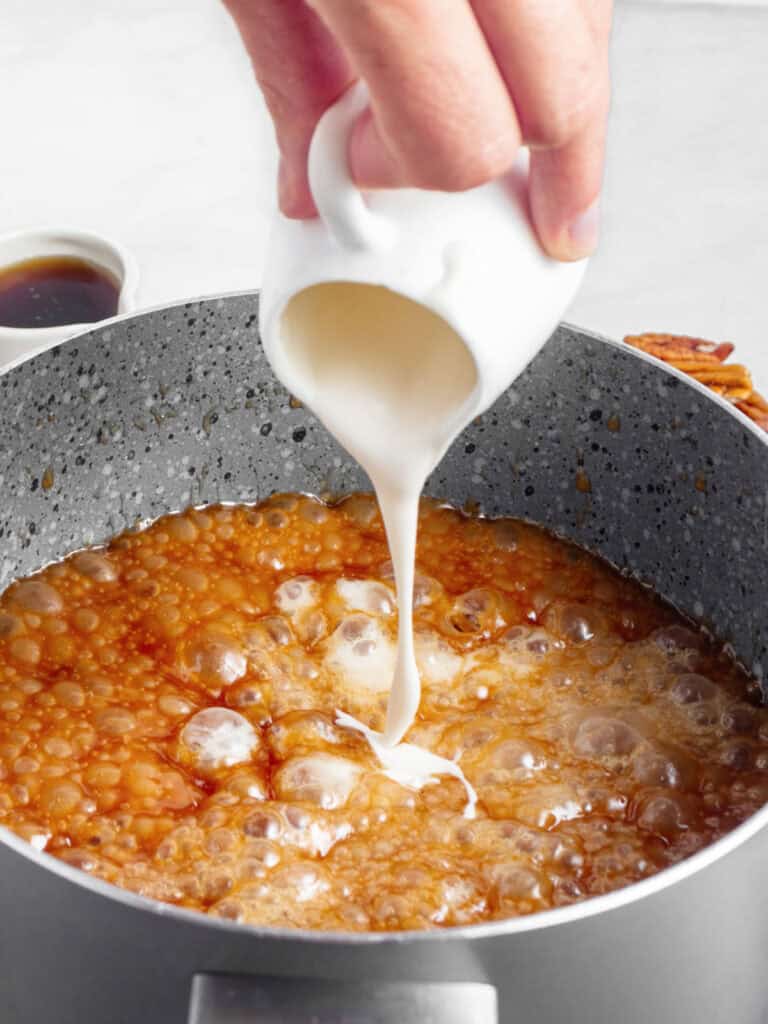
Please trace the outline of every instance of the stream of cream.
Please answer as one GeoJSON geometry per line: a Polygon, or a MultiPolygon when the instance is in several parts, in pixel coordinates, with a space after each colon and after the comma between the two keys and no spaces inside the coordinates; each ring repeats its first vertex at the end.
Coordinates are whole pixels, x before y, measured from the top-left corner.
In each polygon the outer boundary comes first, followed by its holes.
{"type": "Polygon", "coordinates": [[[382,287],[341,282],[315,285],[293,297],[282,314],[283,382],[306,402],[335,437],[355,457],[371,479],[378,498],[394,568],[398,607],[398,638],[396,668],[389,696],[385,731],[379,734],[340,711],[337,720],[341,725],[361,732],[368,740],[387,775],[417,789],[443,774],[459,778],[467,792],[466,816],[474,816],[476,795],[456,763],[402,741],[418,711],[421,689],[414,648],[413,595],[419,498],[425,481],[465,422],[466,407],[477,383],[475,364],[459,336],[439,317],[422,306],[382,287]]]}

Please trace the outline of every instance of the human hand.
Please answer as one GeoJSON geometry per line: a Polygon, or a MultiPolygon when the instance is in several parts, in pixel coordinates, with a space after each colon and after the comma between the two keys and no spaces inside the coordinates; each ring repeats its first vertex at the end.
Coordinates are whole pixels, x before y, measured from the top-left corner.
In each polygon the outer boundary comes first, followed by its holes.
{"type": "Polygon", "coordinates": [[[531,147],[530,204],[532,219],[544,250],[559,260],[574,260],[588,255],[595,248],[609,90],[608,48],[612,0],[224,0],[240,30],[274,121],[281,154],[279,192],[281,209],[287,216],[302,219],[316,215],[307,178],[307,153],[314,128],[320,116],[358,76],[365,80],[370,94],[370,110],[359,119],[350,138],[349,158],[352,177],[363,188],[408,186],[458,192],[494,179],[509,170],[522,143],[531,147]]]}

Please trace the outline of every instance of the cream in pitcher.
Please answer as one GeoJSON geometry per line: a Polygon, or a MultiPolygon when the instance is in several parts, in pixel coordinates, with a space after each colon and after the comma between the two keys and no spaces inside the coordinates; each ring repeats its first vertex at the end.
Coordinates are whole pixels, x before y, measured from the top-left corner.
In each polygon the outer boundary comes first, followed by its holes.
{"type": "Polygon", "coordinates": [[[587,262],[564,264],[548,258],[540,248],[526,215],[526,173],[522,164],[512,174],[464,193],[450,194],[411,189],[377,191],[363,196],[351,180],[347,166],[347,142],[352,124],[367,104],[367,93],[361,84],[352,87],[319,121],[310,150],[308,177],[320,218],[303,222],[277,217],[261,299],[262,335],[267,356],[281,381],[314,411],[327,428],[358,461],[374,484],[394,565],[399,617],[397,658],[389,699],[385,732],[379,735],[341,712],[338,722],[365,734],[387,773],[418,788],[439,774],[460,775],[468,793],[467,813],[473,814],[475,795],[455,764],[402,742],[420,706],[420,680],[415,658],[412,615],[418,500],[426,479],[460,431],[499,396],[545,342],[577,290],[587,262]]]}

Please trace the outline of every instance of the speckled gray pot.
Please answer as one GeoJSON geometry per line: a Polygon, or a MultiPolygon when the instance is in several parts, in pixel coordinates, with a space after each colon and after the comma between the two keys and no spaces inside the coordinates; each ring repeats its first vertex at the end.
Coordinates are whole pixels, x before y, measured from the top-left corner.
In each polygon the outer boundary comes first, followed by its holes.
{"type": "MultiPolygon", "coordinates": [[[[264,1022],[345,1019],[328,1006],[345,1006],[356,1022],[432,1021],[491,1024],[496,990],[499,1021],[521,1024],[688,1024],[749,1024],[767,1019],[768,893],[768,811],[761,812],[724,840],[667,872],[615,894],[531,918],[435,934],[348,937],[249,929],[152,903],[92,880],[0,830],[0,1021],[11,1024],[264,1022]],[[269,976],[305,978],[300,984],[264,980],[269,976]],[[311,979],[330,979],[334,984],[317,989],[311,979]]],[[[259,499],[275,489],[339,492],[366,485],[360,472],[305,408],[294,408],[266,365],[258,343],[257,296],[246,295],[179,306],[126,319],[73,340],[0,376],[0,584],[136,522],[192,503],[259,499]]],[[[684,611],[709,623],[761,680],[768,665],[768,620],[763,582],[768,576],[768,443],[751,424],[690,381],[620,346],[563,326],[512,389],[459,439],[428,485],[429,493],[538,521],[587,546],[650,584],[684,611]]]]}

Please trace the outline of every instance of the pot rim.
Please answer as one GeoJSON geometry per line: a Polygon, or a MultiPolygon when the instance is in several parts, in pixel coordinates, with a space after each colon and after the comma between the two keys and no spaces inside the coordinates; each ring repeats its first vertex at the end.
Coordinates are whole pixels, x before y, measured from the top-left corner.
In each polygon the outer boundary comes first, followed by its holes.
{"type": "MultiPolygon", "coordinates": [[[[12,371],[22,364],[59,346],[68,344],[88,334],[113,328],[128,320],[135,320],[158,313],[202,303],[223,303],[231,299],[252,297],[256,300],[260,299],[261,288],[252,288],[220,292],[207,295],[191,296],[168,302],[162,302],[119,313],[115,316],[93,324],[75,325],[76,333],[61,340],[45,340],[41,346],[21,354],[10,361],[0,365],[0,377],[12,371]]],[[[768,445],[768,434],[731,403],[688,374],[640,349],[634,348],[598,332],[578,325],[568,320],[562,320],[559,325],[607,346],[629,354],[633,357],[657,367],[670,376],[682,381],[690,389],[729,412],[761,442],[768,445]]]]}
{"type": "MultiPolygon", "coordinates": [[[[564,925],[616,910],[656,894],[704,869],[734,851],[768,825],[768,808],[768,803],[729,833],[687,858],[645,879],[609,893],[592,897],[575,904],[520,917],[444,929],[376,932],[325,931],[242,924],[141,896],[90,875],[32,846],[0,824],[0,844],[42,868],[95,894],[136,910],[175,920],[179,923],[255,938],[316,944],[372,946],[408,943],[437,943],[498,938],[564,925]]],[[[723,398],[683,372],[646,353],[564,321],[563,326],[655,366],[681,381],[705,400],[720,405],[746,427],[763,444],[768,445],[768,436],[751,420],[723,398]]],[[[55,342],[19,357],[0,369],[0,377],[59,344],[76,343],[84,334],[107,330],[125,320],[135,320],[155,313],[200,302],[223,302],[231,298],[260,295],[258,290],[246,289],[196,298],[189,298],[123,314],[85,330],[61,342],[55,342]]]]}

